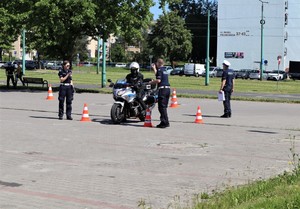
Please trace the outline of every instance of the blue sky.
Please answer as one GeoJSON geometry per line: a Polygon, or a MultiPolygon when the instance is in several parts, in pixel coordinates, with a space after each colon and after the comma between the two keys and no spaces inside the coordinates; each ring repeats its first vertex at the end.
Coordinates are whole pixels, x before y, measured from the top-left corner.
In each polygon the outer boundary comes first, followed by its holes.
{"type": "Polygon", "coordinates": [[[163,14],[162,13],[162,10],[158,8],[159,6],[158,0],[154,0],[155,5],[154,6],[150,8],[150,12],[154,14],[154,20],[158,19],[159,15],[163,14]]]}

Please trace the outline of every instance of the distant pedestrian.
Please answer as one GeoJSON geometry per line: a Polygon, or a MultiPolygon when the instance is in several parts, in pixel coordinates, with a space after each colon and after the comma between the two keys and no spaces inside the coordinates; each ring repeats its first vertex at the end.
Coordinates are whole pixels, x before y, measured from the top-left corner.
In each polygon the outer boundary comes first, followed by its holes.
{"type": "Polygon", "coordinates": [[[8,62],[6,66],[5,67],[7,79],[7,88],[9,88],[10,84],[10,79],[11,81],[13,86],[16,87],[16,84],[14,79],[14,75],[16,67],[12,62],[8,62]]]}
{"type": "Polygon", "coordinates": [[[22,83],[24,87],[25,85],[24,81],[22,77],[23,76],[22,67],[19,61],[17,64],[16,73],[16,77],[15,84],[17,87],[17,85],[18,80],[19,78],[22,83]]]}
{"type": "Polygon", "coordinates": [[[169,120],[168,117],[167,109],[170,96],[170,84],[168,78],[168,74],[166,70],[163,66],[164,66],[164,62],[163,59],[158,59],[155,65],[154,62],[151,66],[155,74],[156,78],[156,80],[150,81],[150,84],[157,84],[158,92],[158,109],[160,113],[160,124],[155,127],[159,128],[165,128],[170,126],[169,120]]]}
{"type": "Polygon", "coordinates": [[[219,117],[226,118],[230,118],[232,115],[231,105],[230,101],[231,99],[231,95],[234,90],[234,71],[231,69],[229,69],[230,64],[231,65],[229,61],[225,60],[224,59],[223,66],[223,72],[222,76],[221,81],[220,93],[224,92],[225,97],[225,101],[223,101],[224,110],[224,114],[221,116],[219,117]]]}
{"type": "Polygon", "coordinates": [[[67,60],[63,62],[63,68],[59,70],[59,71],[58,75],[60,79],[59,98],[58,96],[59,104],[59,110],[58,117],[59,115],[59,120],[62,120],[63,119],[64,111],[64,102],[66,98],[66,112],[67,120],[73,120],[72,115],[71,117],[72,111],[72,103],[74,91],[73,83],[72,78],[72,72],[70,68],[70,64],[67,60]]]}

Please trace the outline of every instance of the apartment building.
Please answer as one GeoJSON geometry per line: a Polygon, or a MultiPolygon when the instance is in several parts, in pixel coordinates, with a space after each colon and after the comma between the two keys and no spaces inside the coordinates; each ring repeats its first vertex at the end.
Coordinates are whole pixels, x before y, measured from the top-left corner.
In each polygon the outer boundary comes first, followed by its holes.
{"type": "Polygon", "coordinates": [[[286,69],[289,65],[289,61],[300,61],[300,4],[300,0],[218,0],[218,36],[217,59],[217,63],[220,67],[224,59],[229,60],[232,64],[232,68],[237,69],[247,68],[248,69],[260,68],[261,56],[261,51],[263,51],[262,61],[265,70],[277,70],[278,66],[282,70],[286,69]],[[281,63],[278,62],[278,58],[281,58],[281,63]],[[260,28],[263,23],[263,30],[260,28]],[[260,43],[263,39],[263,44],[260,43]]]}

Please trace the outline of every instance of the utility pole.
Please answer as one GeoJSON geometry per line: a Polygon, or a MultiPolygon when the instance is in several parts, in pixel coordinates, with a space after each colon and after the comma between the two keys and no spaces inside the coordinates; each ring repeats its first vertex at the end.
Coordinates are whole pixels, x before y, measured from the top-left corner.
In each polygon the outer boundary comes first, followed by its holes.
{"type": "Polygon", "coordinates": [[[210,70],[209,72],[210,66],[210,55],[209,57],[210,49],[210,11],[208,8],[208,12],[207,16],[208,14],[207,33],[207,43],[206,60],[206,70],[205,85],[208,86],[209,84],[209,78],[210,74],[209,76],[210,70]]]}
{"type": "Polygon", "coordinates": [[[103,37],[102,42],[102,87],[103,89],[106,85],[106,48],[105,37],[103,37]]]}
{"type": "Polygon", "coordinates": [[[261,49],[260,66],[260,80],[264,79],[263,78],[264,64],[264,26],[265,22],[264,17],[264,4],[267,4],[268,2],[260,0],[258,0],[262,3],[261,10],[261,18],[260,22],[261,26],[261,49]]]}
{"type": "Polygon", "coordinates": [[[101,40],[100,36],[98,36],[98,39],[97,42],[98,40],[97,45],[97,74],[99,74],[100,60],[100,44],[101,40]]]}
{"type": "Polygon", "coordinates": [[[25,58],[26,53],[26,49],[25,40],[26,37],[25,36],[26,32],[24,28],[22,31],[22,72],[24,76],[25,74],[25,62],[26,56],[25,58]]]}

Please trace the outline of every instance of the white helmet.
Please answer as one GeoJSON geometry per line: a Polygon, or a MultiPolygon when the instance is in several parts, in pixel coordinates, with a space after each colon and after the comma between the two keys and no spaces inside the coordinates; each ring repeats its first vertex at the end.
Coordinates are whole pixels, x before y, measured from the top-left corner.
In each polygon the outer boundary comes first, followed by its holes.
{"type": "Polygon", "coordinates": [[[137,62],[133,62],[131,63],[129,68],[132,69],[137,70],[137,72],[139,72],[139,68],[140,68],[139,64],[137,62]]]}

